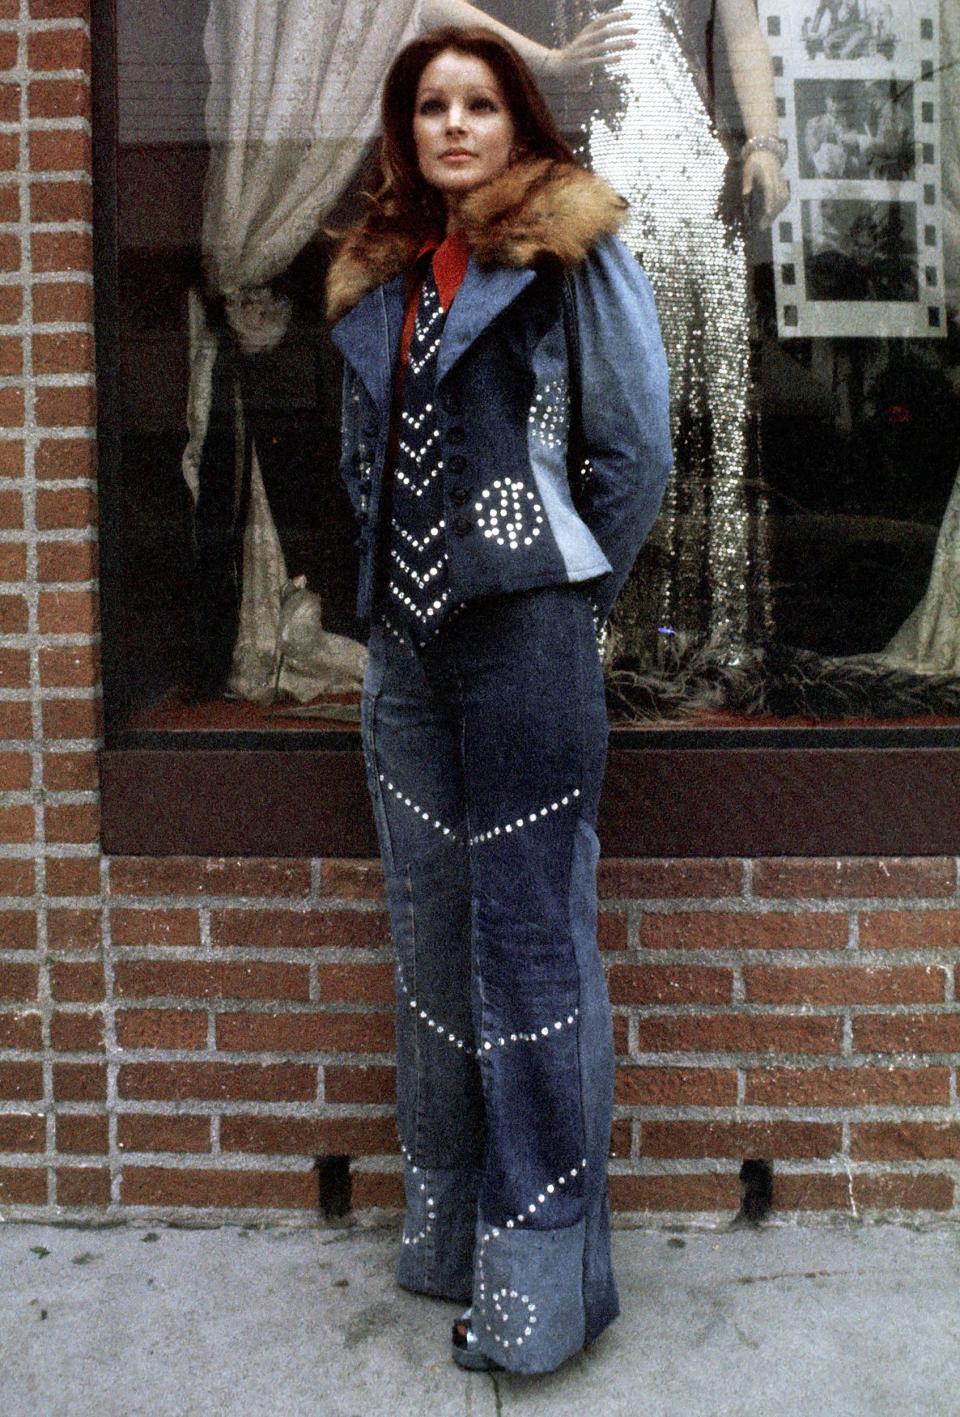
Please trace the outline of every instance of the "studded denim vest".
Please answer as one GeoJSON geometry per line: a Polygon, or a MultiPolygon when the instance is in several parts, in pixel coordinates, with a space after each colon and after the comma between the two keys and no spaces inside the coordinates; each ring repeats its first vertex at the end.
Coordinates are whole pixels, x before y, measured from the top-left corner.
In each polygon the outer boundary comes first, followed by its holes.
{"type": "Polygon", "coordinates": [[[445,316],[432,270],[428,269],[419,298],[398,413],[390,489],[390,516],[386,547],[385,601],[381,617],[388,628],[405,631],[420,647],[432,638],[457,605],[451,605],[444,521],[440,430],[435,405],[437,359],[445,316]]]}

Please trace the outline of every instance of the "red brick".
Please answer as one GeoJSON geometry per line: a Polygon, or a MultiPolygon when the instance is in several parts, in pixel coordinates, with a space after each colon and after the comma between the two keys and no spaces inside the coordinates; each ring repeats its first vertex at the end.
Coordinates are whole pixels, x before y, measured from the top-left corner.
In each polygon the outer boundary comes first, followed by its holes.
{"type": "Polygon", "coordinates": [[[20,376],[23,372],[23,355],[22,338],[18,335],[0,337],[0,376],[11,377],[20,376]]]}
{"type": "Polygon", "coordinates": [[[99,629],[99,611],[97,595],[90,591],[68,591],[62,590],[42,593],[39,599],[38,616],[38,629],[41,634],[67,634],[71,635],[92,634],[99,629]]]}
{"type": "Polygon", "coordinates": [[[102,702],[98,697],[89,699],[47,700],[42,705],[43,734],[46,739],[86,739],[99,735],[102,730],[102,702]]]}
{"type": "Polygon", "coordinates": [[[73,332],[47,335],[35,334],[33,338],[33,351],[34,373],[39,374],[58,374],[85,373],[93,369],[93,343],[90,334],[73,332]]]}
{"type": "Polygon", "coordinates": [[[88,323],[92,321],[93,309],[92,285],[80,282],[37,282],[32,289],[32,309],[34,322],[38,324],[52,322],[88,323]]]}
{"type": "Polygon", "coordinates": [[[42,427],[93,426],[96,418],[96,401],[94,389],[90,386],[54,386],[38,388],[36,399],[36,409],[37,423],[42,427]]]}
{"type": "Polygon", "coordinates": [[[913,1176],[895,1173],[888,1175],[855,1175],[852,1181],[853,1203],[861,1210],[928,1210],[951,1211],[955,1204],[955,1184],[951,1176],[927,1173],[919,1176],[913,1176]]]}
{"type": "MultiPolygon", "coordinates": [[[[83,117],[88,115],[91,105],[90,87],[83,79],[31,80],[28,89],[28,113],[31,118],[83,117]]],[[[68,219],[56,216],[55,220],[68,219]]],[[[33,220],[39,219],[34,215],[33,220]]]]}
{"type": "MultiPolygon", "coordinates": [[[[18,1012],[1,1012],[0,1017],[0,1048],[7,1049],[40,1050],[43,1046],[41,1017],[38,1013],[18,1012]]],[[[4,1150],[1,1143],[0,1150],[4,1150]]]]}
{"type": "Polygon", "coordinates": [[[119,1151],[147,1152],[199,1153],[211,1151],[211,1121],[210,1117],[189,1115],[170,1117],[148,1114],[131,1114],[119,1114],[117,1121],[117,1146],[119,1151]]]}
{"type": "Polygon", "coordinates": [[[778,1120],[774,1122],[678,1121],[657,1121],[645,1119],[642,1124],[640,1149],[642,1157],[698,1159],[703,1158],[741,1159],[745,1156],[788,1159],[809,1158],[828,1160],[842,1149],[842,1129],[840,1125],[778,1120]]]}
{"type": "Polygon", "coordinates": [[[608,984],[611,1003],[673,1004],[678,1003],[729,1003],[732,997],[733,975],[730,969],[676,965],[645,965],[624,964],[612,966],[608,972],[608,984]]]}
{"type": "Polygon", "coordinates": [[[745,998],[751,1002],[774,1004],[869,1004],[923,1002],[942,1002],[945,997],[945,972],[935,966],[894,968],[828,965],[821,967],[783,968],[758,966],[743,968],[745,998]]]}
{"type": "Polygon", "coordinates": [[[117,1044],[126,1049],[205,1049],[208,1029],[206,1011],[165,1009],[123,1009],[116,1013],[117,1044]]]}
{"type": "MultiPolygon", "coordinates": [[[[0,738],[8,740],[23,740],[32,738],[32,712],[30,702],[5,702],[0,699],[0,738]]],[[[33,837],[32,820],[32,809],[24,809],[30,812],[31,827],[28,840],[33,837]]],[[[0,841],[13,839],[3,835],[0,828],[0,841]]],[[[13,811],[21,811],[19,807],[13,811]]]]}
{"type": "Polygon", "coordinates": [[[111,911],[111,939],[115,946],[191,946],[201,944],[199,919],[195,909],[169,910],[162,909],[134,910],[114,907],[111,911]]]}
{"type": "Polygon", "coordinates": [[[0,526],[5,530],[15,530],[20,529],[24,526],[23,501],[23,494],[18,491],[0,491],[0,526]]]}
{"type": "Polygon", "coordinates": [[[0,634],[26,634],[28,627],[28,616],[26,598],[22,595],[4,594],[0,593],[0,634]]]}
{"type": "Polygon", "coordinates": [[[703,948],[735,950],[799,948],[810,949],[843,949],[850,931],[846,914],[822,913],[777,913],[751,914],[720,912],[686,912],[674,914],[645,914],[640,921],[639,942],[641,947],[658,949],[703,948]]]}
{"type": "Polygon", "coordinates": [[[148,1062],[122,1064],[118,1071],[118,1095],[123,1098],[161,1101],[191,1098],[196,1100],[311,1101],[316,1097],[317,1066],[291,1063],[269,1064],[213,1062],[148,1062]]]}
{"type": "Polygon", "coordinates": [[[291,1011],[280,1014],[248,1013],[218,1013],[216,1023],[217,1048],[230,1051],[275,1051],[287,1053],[326,1051],[364,1053],[391,1052],[394,1046],[394,1027],[392,1013],[375,1013],[366,1010],[356,1013],[314,1013],[291,1011]]]}
{"type": "Polygon", "coordinates": [[[600,898],[636,899],[697,898],[701,899],[722,898],[739,895],[742,887],[742,862],[732,859],[706,860],[690,859],[654,860],[602,858],[598,867],[598,891],[600,898]]]}
{"type": "Polygon", "coordinates": [[[329,1065],[324,1068],[324,1098],[327,1103],[388,1103],[396,1100],[395,1071],[392,1067],[354,1065],[350,1067],[329,1065]]]}
{"type": "Polygon", "coordinates": [[[31,191],[31,219],[35,223],[78,221],[92,221],[92,187],[89,183],[73,181],[59,182],[45,182],[34,185],[31,191]]]}
{"type": "Polygon", "coordinates": [[[610,950],[623,950],[627,948],[628,940],[628,923],[625,915],[609,911],[601,911],[598,916],[597,929],[598,944],[601,949],[610,950]]]}
{"type": "Polygon", "coordinates": [[[15,1153],[37,1152],[45,1150],[45,1117],[41,1114],[19,1114],[5,1113],[0,1115],[0,1152],[15,1153]]]}
{"type": "Polygon", "coordinates": [[[23,425],[24,419],[24,394],[22,389],[16,388],[5,388],[0,390],[0,426],[7,427],[19,427],[23,425]]]}
{"type": "Polygon", "coordinates": [[[60,1101],[104,1101],[106,1096],[106,1065],[101,1063],[78,1063],[54,1062],[53,1070],[54,1097],[60,1101]]]}
{"type": "Polygon", "coordinates": [[[610,1207],[615,1212],[646,1212],[675,1211],[690,1212],[727,1210],[738,1211],[740,1202],[740,1186],[736,1173],[706,1175],[673,1174],[661,1176],[612,1175],[609,1182],[610,1207]]]}
{"type": "Polygon", "coordinates": [[[224,1152],[240,1151],[257,1154],[340,1155],[372,1155],[395,1154],[399,1151],[395,1120],[391,1117],[363,1119],[329,1119],[281,1117],[255,1118],[240,1116],[226,1116],[221,1119],[221,1147],[224,1152]]]}
{"type": "Polygon", "coordinates": [[[108,1168],[89,1166],[90,1167],[60,1168],[56,1171],[57,1191],[57,1204],[61,1206],[88,1206],[103,1207],[110,1203],[110,1174],[108,1168]]]}
{"type": "Polygon", "coordinates": [[[0,949],[32,949],[36,947],[37,939],[36,916],[30,911],[1,911],[0,916],[0,949]]]}
{"type": "Polygon", "coordinates": [[[28,650],[6,650],[0,649],[0,688],[28,688],[30,683],[29,654],[28,650]]]}
{"type": "Polygon", "coordinates": [[[708,1106],[732,1106],[737,1101],[737,1076],[735,1070],[706,1067],[690,1068],[657,1066],[641,1067],[621,1066],[617,1071],[615,1083],[615,1101],[622,1105],[667,1106],[685,1105],[708,1106]]]}
{"type": "Polygon", "coordinates": [[[120,962],[115,968],[115,990],[119,997],[178,996],[194,998],[239,998],[306,1000],[309,996],[309,977],[307,967],[298,965],[257,963],[196,963],[173,961],[120,962]]]}
{"type": "Polygon", "coordinates": [[[850,1155],[854,1160],[960,1160],[960,1124],[953,1121],[940,1122],[928,1121],[919,1122],[891,1121],[892,1122],[860,1123],[851,1126],[850,1155]]]}
{"type": "Polygon", "coordinates": [[[59,1152],[93,1154],[105,1154],[108,1150],[108,1118],[101,1114],[61,1114],[56,1119],[56,1147],[59,1152]]]}
{"type": "Polygon", "coordinates": [[[16,33],[10,32],[0,33],[0,69],[4,70],[12,68],[18,63],[18,38],[16,33]]]}
{"type": "Polygon", "coordinates": [[[873,1067],[867,1066],[797,1069],[768,1067],[763,1070],[746,1069],[746,1105],[825,1107],[878,1106],[922,1106],[945,1105],[949,1104],[949,1068],[929,1065],[921,1068],[873,1067]]]}
{"type": "MultiPolygon", "coordinates": [[[[35,867],[33,861],[14,858],[0,858],[0,896],[23,897],[33,895],[35,888],[35,867]]],[[[9,948],[6,942],[6,930],[0,918],[0,931],[4,939],[3,948],[9,948]]]]}
{"type": "MultiPolygon", "coordinates": [[[[90,171],[92,153],[90,137],[84,131],[59,129],[61,130],[34,130],[29,135],[29,161],[32,172],[90,171]]],[[[79,254],[84,248],[84,239],[90,251],[89,239],[76,232],[79,240],[65,243],[59,248],[73,252],[68,260],[58,259],[55,255],[33,256],[33,273],[43,271],[89,271],[93,265],[91,259],[82,260],[79,254]]],[[[42,238],[33,237],[34,246],[42,238]]]]}
{"type": "Polygon", "coordinates": [[[753,892],[756,897],[823,898],[940,897],[953,894],[956,884],[956,866],[950,858],[820,859],[807,858],[789,859],[775,858],[755,861],[753,868],[753,892]]]}
{"type": "MultiPolygon", "coordinates": [[[[7,582],[19,582],[26,579],[26,547],[20,543],[0,543],[0,580],[7,582]]],[[[0,450],[5,445],[0,442],[0,450]]]]}
{"type": "Polygon", "coordinates": [[[99,811],[96,803],[48,805],[45,810],[45,836],[49,843],[62,843],[84,844],[96,841],[99,829],[99,811]]]}
{"type": "Polygon", "coordinates": [[[92,489],[80,488],[66,489],[40,489],[37,494],[37,524],[41,529],[56,530],[76,528],[85,529],[96,523],[96,500],[92,489]]]}
{"type": "Polygon", "coordinates": [[[34,839],[35,833],[34,808],[28,805],[6,807],[0,806],[0,842],[9,844],[30,842],[34,839]]]}
{"type": "Polygon", "coordinates": [[[92,540],[75,541],[41,542],[38,547],[38,579],[42,582],[57,582],[88,581],[96,578],[98,569],[97,545],[92,540]]]}
{"type": "Polygon", "coordinates": [[[0,0],[0,19],[15,19],[19,18],[20,10],[20,5],[19,0],[0,0]]]}
{"type": "Polygon", "coordinates": [[[101,917],[99,909],[69,909],[62,908],[48,910],[48,947],[53,951],[76,950],[93,950],[99,947],[101,939],[101,917]]]}
{"type": "Polygon", "coordinates": [[[324,1000],[362,1001],[389,1003],[394,997],[393,967],[386,965],[341,964],[318,967],[319,997],[324,1000]]]}
{"type": "Polygon", "coordinates": [[[177,857],[148,858],[144,857],[114,857],[110,864],[110,888],[113,895],[135,895],[289,897],[308,895],[311,887],[309,862],[278,860],[177,857]]]}
{"type": "Polygon", "coordinates": [[[38,968],[32,964],[9,963],[0,961],[0,1000],[32,1002],[36,999],[38,986],[38,968]]]}
{"type": "Polygon", "coordinates": [[[322,895],[346,900],[383,899],[384,887],[382,868],[379,863],[367,860],[330,859],[320,862],[320,891],[322,895]]]}
{"type": "Polygon", "coordinates": [[[693,1015],[647,1015],[637,1019],[637,1052],[700,1052],[841,1054],[843,1027],[839,1017],[726,1014],[699,1014],[693,1015]]]}
{"type": "Polygon", "coordinates": [[[105,1047],[103,1016],[98,1011],[85,1012],[59,1010],[53,1016],[51,1023],[51,1038],[55,1051],[62,1052],[93,1051],[103,1052],[105,1047]]]}
{"type": "Polygon", "coordinates": [[[844,1174],[835,1175],[794,1173],[788,1174],[781,1173],[774,1174],[772,1203],[775,1212],[793,1212],[840,1211],[845,1221],[849,1219],[850,1199],[848,1180],[844,1174]]]}
{"type": "Polygon", "coordinates": [[[103,965],[98,962],[60,962],[53,963],[50,969],[51,996],[59,1002],[99,1002],[105,998],[105,987],[103,965]]]}
{"type": "Polygon", "coordinates": [[[298,948],[331,946],[354,947],[385,945],[390,941],[389,921],[385,911],[335,910],[308,913],[282,910],[216,910],[211,913],[211,934],[215,945],[298,948]]]}
{"type": "Polygon", "coordinates": [[[40,1167],[22,1168],[12,1167],[4,1168],[0,1167],[0,1205],[44,1205],[47,1201],[47,1181],[45,1169],[40,1167]]]}
{"type": "MultiPolygon", "coordinates": [[[[44,785],[48,791],[80,791],[97,789],[98,783],[98,771],[96,754],[90,751],[82,752],[55,752],[45,753],[43,759],[43,773],[44,785]]],[[[59,892],[69,894],[75,892],[59,892]]]]}
{"type": "MultiPolygon", "coordinates": [[[[23,476],[25,471],[25,455],[23,442],[19,440],[1,440],[0,445],[0,476],[7,478],[18,478],[23,476]]],[[[3,579],[10,579],[10,577],[4,574],[3,579]]]]}
{"type": "MultiPolygon", "coordinates": [[[[0,221],[16,223],[20,221],[22,213],[19,190],[11,184],[0,185],[0,221]]],[[[0,323],[4,323],[1,318],[0,323]]]]}
{"type": "Polygon", "coordinates": [[[100,874],[99,861],[97,857],[66,857],[64,858],[47,858],[45,871],[46,885],[46,893],[49,897],[76,896],[90,896],[97,895],[99,891],[100,874]]]}
{"type": "Polygon", "coordinates": [[[22,262],[20,238],[10,233],[1,233],[0,238],[0,271],[9,272],[15,272],[20,270],[22,262]]]}
{"type": "Polygon", "coordinates": [[[28,1062],[0,1062],[0,1099],[42,1099],[44,1094],[42,1067],[40,1063],[28,1062]]]}
{"type": "Polygon", "coordinates": [[[30,0],[29,12],[31,19],[37,20],[48,19],[64,19],[68,18],[89,19],[91,0],[30,0]]]}
{"type": "Polygon", "coordinates": [[[372,1171],[359,1171],[352,1178],[352,1194],[354,1210],[363,1210],[373,1207],[401,1210],[404,1203],[403,1181],[401,1176],[393,1172],[387,1173],[372,1171]]]}
{"type": "MultiPolygon", "coordinates": [[[[27,67],[35,72],[82,68],[89,69],[90,45],[87,35],[80,27],[73,29],[62,29],[34,31],[28,35],[27,67]]],[[[58,6],[58,14],[63,12],[58,6]]]]}
{"type": "Polygon", "coordinates": [[[39,658],[41,682],[45,688],[75,688],[92,687],[98,682],[99,670],[99,652],[95,644],[40,649],[39,658]]]}
{"type": "MultiPolygon", "coordinates": [[[[21,93],[19,84],[7,82],[0,85],[0,121],[16,123],[20,117],[20,101],[21,93]]],[[[5,216],[3,220],[17,220],[18,216],[10,217],[5,216]]]]}
{"type": "Polygon", "coordinates": [[[136,1205],[207,1207],[215,1208],[288,1209],[317,1210],[319,1206],[318,1172],[313,1168],[301,1172],[197,1169],[166,1167],[153,1168],[128,1166],[124,1168],[121,1185],[121,1196],[124,1204],[136,1205]]]}
{"type": "Polygon", "coordinates": [[[913,1052],[917,1053],[960,1052],[960,1013],[953,1005],[948,1013],[934,1013],[885,1015],[864,1015],[853,1018],[852,1044],[854,1052],[913,1052]]]}
{"type": "Polygon", "coordinates": [[[16,133],[0,134],[0,170],[11,172],[18,167],[20,155],[20,135],[16,133]]]}
{"type": "Polygon", "coordinates": [[[887,911],[861,914],[859,926],[859,945],[862,950],[881,949],[903,949],[960,948],[960,910],[955,908],[946,910],[887,911]]]}
{"type": "Polygon", "coordinates": [[[32,779],[32,761],[29,754],[15,751],[0,753],[0,791],[29,791],[32,779]]]}
{"type": "MultiPolygon", "coordinates": [[[[20,320],[23,310],[23,289],[17,285],[0,286],[0,324],[15,324],[20,320]]],[[[4,470],[3,475],[10,476],[10,472],[4,470]]],[[[6,189],[15,193],[16,189],[6,189]]],[[[10,444],[9,447],[16,447],[16,444],[10,444]]]]}

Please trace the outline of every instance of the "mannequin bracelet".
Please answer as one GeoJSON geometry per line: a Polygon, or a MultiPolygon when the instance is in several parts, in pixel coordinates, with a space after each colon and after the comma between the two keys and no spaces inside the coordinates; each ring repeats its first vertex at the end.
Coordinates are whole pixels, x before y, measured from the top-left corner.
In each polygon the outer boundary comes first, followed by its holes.
{"type": "Polygon", "coordinates": [[[755,151],[768,151],[776,155],[782,167],[786,159],[788,148],[787,143],[777,136],[758,135],[750,138],[744,143],[741,149],[741,159],[745,161],[755,151]]]}

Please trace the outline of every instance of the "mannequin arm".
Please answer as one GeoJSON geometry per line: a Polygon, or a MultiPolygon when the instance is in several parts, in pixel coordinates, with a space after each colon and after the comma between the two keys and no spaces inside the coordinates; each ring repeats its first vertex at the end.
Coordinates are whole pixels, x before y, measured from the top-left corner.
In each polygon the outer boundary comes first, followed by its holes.
{"type": "MultiPolygon", "coordinates": [[[[747,136],[778,135],[778,121],[774,89],[772,60],[759,24],[754,0],[718,0],[718,12],[728,56],[734,88],[747,136]]],[[[763,196],[763,213],[760,225],[767,228],[789,200],[789,190],[777,158],[771,153],[760,151],[750,155],[744,164],[743,179],[743,194],[746,199],[758,184],[763,196]]]]}
{"type": "Polygon", "coordinates": [[[628,11],[618,9],[601,16],[586,26],[566,45],[559,49],[547,48],[496,20],[482,9],[463,0],[424,0],[422,11],[422,27],[427,30],[446,25],[483,26],[492,30],[511,43],[541,82],[550,79],[572,79],[579,73],[599,66],[625,52],[632,44],[631,37],[639,32],[628,11]]]}

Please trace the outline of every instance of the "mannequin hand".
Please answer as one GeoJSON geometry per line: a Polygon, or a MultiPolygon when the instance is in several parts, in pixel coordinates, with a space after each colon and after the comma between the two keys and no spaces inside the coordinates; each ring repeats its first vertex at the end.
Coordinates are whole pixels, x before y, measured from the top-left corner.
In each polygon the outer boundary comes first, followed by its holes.
{"type": "Polygon", "coordinates": [[[762,150],[750,153],[744,164],[742,190],[746,202],[757,189],[762,195],[762,209],[758,224],[761,229],[768,229],[776,217],[788,203],[790,194],[789,186],[777,157],[772,153],[762,150]]]}
{"type": "Polygon", "coordinates": [[[629,8],[619,8],[599,17],[588,24],[566,45],[561,48],[548,51],[544,63],[548,76],[560,80],[573,80],[592,70],[614,61],[628,52],[634,45],[633,36],[641,33],[629,8]]]}

